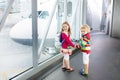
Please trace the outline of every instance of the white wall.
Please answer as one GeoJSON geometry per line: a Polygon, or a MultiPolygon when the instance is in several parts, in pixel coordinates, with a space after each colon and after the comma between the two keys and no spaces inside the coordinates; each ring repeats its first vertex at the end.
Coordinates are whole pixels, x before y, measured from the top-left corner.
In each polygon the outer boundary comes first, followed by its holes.
{"type": "Polygon", "coordinates": [[[102,0],[88,0],[88,7],[90,8],[92,15],[89,16],[92,16],[92,26],[93,30],[100,30],[101,19],[102,7],[102,0]]]}

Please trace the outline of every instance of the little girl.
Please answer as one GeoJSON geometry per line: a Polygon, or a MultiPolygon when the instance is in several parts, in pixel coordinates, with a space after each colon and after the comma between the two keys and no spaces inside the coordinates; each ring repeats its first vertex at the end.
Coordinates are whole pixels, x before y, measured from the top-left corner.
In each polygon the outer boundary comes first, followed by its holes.
{"type": "Polygon", "coordinates": [[[65,41],[62,42],[62,46],[61,51],[64,56],[63,61],[62,69],[65,70],[70,71],[74,71],[74,70],[70,65],[69,55],[73,54],[71,53],[73,52],[69,50],[68,47],[69,46],[75,47],[75,46],[72,42],[70,38],[71,30],[70,31],[70,26],[68,22],[64,22],[62,25],[61,33],[62,39],[63,40],[65,41]]]}
{"type": "Polygon", "coordinates": [[[82,38],[80,39],[81,51],[83,55],[83,60],[84,68],[80,70],[80,74],[84,76],[88,76],[89,66],[89,57],[91,48],[90,45],[90,27],[89,26],[85,24],[86,25],[82,25],[80,28],[80,32],[82,33],[82,38]]]}

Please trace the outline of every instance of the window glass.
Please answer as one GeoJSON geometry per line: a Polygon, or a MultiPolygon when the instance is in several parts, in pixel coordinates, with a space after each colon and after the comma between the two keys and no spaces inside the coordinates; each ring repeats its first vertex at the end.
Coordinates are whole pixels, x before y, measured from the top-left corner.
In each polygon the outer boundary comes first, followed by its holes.
{"type": "MultiPolygon", "coordinates": [[[[32,42],[31,38],[31,34],[29,35],[30,30],[31,32],[31,20],[30,20],[27,18],[31,11],[31,0],[14,0],[12,7],[8,14],[4,24],[0,32],[0,67],[0,80],[7,80],[27,70],[32,67],[32,45],[31,47],[32,42]]],[[[7,9],[10,2],[8,2],[13,0],[0,0],[0,11],[2,14],[0,18],[3,18],[3,16],[5,9],[7,9]]]]}
{"type": "Polygon", "coordinates": [[[69,1],[67,4],[67,16],[70,16],[68,17],[72,16],[72,2],[69,1]]]}
{"type": "Polygon", "coordinates": [[[44,42],[44,44],[42,48],[42,51],[39,51],[38,49],[38,55],[39,53],[41,54],[39,60],[38,64],[39,63],[40,63],[47,60],[51,58],[57,54],[58,54],[57,50],[55,46],[55,38],[57,33],[57,29],[58,25],[57,27],[58,21],[58,17],[57,19],[58,14],[57,16],[58,11],[57,13],[58,9],[56,5],[55,11],[54,14],[52,11],[53,7],[54,9],[54,0],[53,1],[53,2],[51,1],[46,2],[45,4],[45,2],[42,4],[46,6],[49,5],[51,6],[49,7],[44,8],[44,10],[42,9],[43,11],[38,13],[39,18],[38,21],[38,36],[39,34],[38,39],[38,43],[39,47],[38,48],[40,49],[41,42],[43,41],[45,36],[46,36],[46,38],[44,42]],[[50,20],[51,18],[50,16],[52,15],[52,12],[53,14],[52,20],[50,20]],[[48,26],[49,22],[50,21],[50,26],[49,24],[48,26]]]}
{"type": "Polygon", "coordinates": [[[58,5],[58,16],[61,17],[63,16],[64,8],[64,3],[63,2],[59,2],[58,5]]]}
{"type": "Polygon", "coordinates": [[[7,2],[4,0],[0,0],[0,21],[1,21],[3,14],[7,6],[7,2]]]}

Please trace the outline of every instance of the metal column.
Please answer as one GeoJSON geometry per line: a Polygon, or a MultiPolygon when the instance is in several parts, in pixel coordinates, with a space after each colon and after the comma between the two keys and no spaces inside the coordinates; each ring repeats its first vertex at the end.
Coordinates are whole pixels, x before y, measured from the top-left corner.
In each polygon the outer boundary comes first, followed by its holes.
{"type": "Polygon", "coordinates": [[[15,0],[9,0],[8,6],[7,7],[3,14],[3,16],[0,23],[0,32],[2,28],[8,15],[11,9],[12,5],[14,1],[15,0]]]}
{"type": "Polygon", "coordinates": [[[64,0],[64,21],[67,21],[67,0],[64,0]]]}
{"type": "Polygon", "coordinates": [[[32,38],[33,42],[32,40],[33,44],[33,48],[32,46],[33,52],[32,54],[33,54],[32,58],[33,56],[33,67],[37,67],[38,65],[38,37],[37,24],[37,0],[31,0],[32,4],[32,38]]]}
{"type": "MultiPolygon", "coordinates": [[[[73,32],[72,31],[72,36],[75,40],[76,39],[76,35],[77,31],[76,33],[77,29],[78,26],[76,25],[79,24],[79,21],[75,20],[77,19],[76,14],[79,18],[79,16],[77,15],[79,3],[79,0],[77,0],[75,3],[75,7],[72,15],[71,28],[73,32]],[[78,24],[76,24],[76,23],[77,23],[78,24]]],[[[79,34],[77,34],[77,35],[78,35],[79,34]]]]}
{"type": "Polygon", "coordinates": [[[82,24],[86,24],[86,20],[87,8],[87,0],[83,0],[83,13],[82,17],[83,15],[82,22],[83,20],[82,24]]]}

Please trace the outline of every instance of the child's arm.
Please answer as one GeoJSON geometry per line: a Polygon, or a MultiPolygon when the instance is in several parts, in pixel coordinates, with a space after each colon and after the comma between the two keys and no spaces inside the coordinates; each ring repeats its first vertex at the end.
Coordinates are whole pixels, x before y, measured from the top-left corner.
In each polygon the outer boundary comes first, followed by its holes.
{"type": "Polygon", "coordinates": [[[89,42],[90,40],[86,38],[83,38],[84,41],[89,42]]]}
{"type": "Polygon", "coordinates": [[[86,47],[84,46],[88,43],[82,39],[84,38],[81,38],[79,42],[79,43],[81,47],[86,47]]]}
{"type": "Polygon", "coordinates": [[[90,40],[90,34],[88,33],[84,35],[83,38],[84,41],[89,42],[90,40]]]}
{"type": "Polygon", "coordinates": [[[89,33],[84,36],[83,37],[84,46],[87,46],[85,47],[90,46],[90,34],[89,33]]]}
{"type": "Polygon", "coordinates": [[[63,34],[62,36],[65,40],[68,44],[69,43],[70,46],[75,47],[75,43],[74,45],[72,42],[66,34],[63,34]]]}

